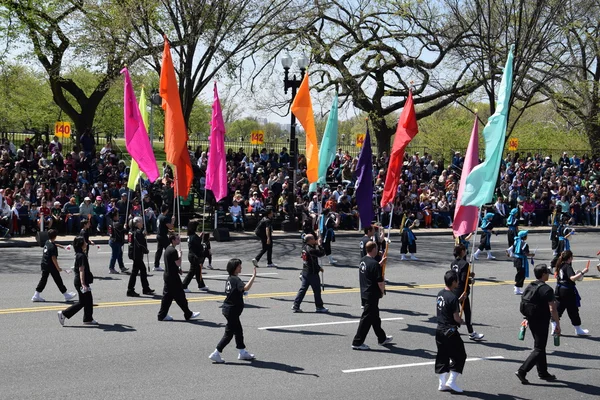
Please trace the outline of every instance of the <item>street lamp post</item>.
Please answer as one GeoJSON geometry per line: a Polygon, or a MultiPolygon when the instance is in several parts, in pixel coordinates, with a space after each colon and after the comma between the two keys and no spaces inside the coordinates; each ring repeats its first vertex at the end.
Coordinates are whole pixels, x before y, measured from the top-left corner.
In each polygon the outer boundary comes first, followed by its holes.
{"type": "Polygon", "coordinates": [[[154,124],[153,121],[153,109],[155,105],[157,106],[161,106],[162,104],[162,99],[156,89],[155,89],[151,92],[150,99],[150,106],[151,110],[150,115],[150,142],[153,143],[154,124]]]}
{"type": "MultiPolygon", "coordinates": [[[[284,93],[287,94],[289,89],[291,89],[291,102],[293,103],[298,89],[304,77],[309,60],[303,55],[297,60],[297,64],[300,70],[300,79],[296,79],[296,75],[293,75],[291,79],[289,77],[289,72],[294,60],[287,52],[281,59],[281,63],[284,69],[284,93]]],[[[291,116],[290,135],[289,143],[290,141],[290,164],[293,169],[293,176],[292,191],[295,195],[296,177],[296,173],[298,165],[297,161],[298,157],[298,142],[295,129],[296,121],[295,115],[290,111],[291,116]]]]}

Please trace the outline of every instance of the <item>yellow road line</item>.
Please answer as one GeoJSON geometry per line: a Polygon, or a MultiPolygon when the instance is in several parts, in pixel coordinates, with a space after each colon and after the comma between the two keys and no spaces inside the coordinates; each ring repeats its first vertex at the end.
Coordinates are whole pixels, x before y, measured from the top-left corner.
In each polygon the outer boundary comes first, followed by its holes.
{"type": "MultiPolygon", "coordinates": [[[[41,305],[37,307],[14,308],[6,309],[0,309],[0,315],[27,313],[49,311],[57,311],[65,309],[65,305],[45,306],[41,305]]],[[[110,302],[99,303],[94,307],[99,308],[127,307],[132,306],[155,305],[160,304],[159,299],[143,299],[132,301],[110,302]]],[[[409,290],[440,289],[445,286],[442,284],[425,284],[421,285],[386,285],[386,292],[401,292],[409,290]]],[[[249,299],[256,299],[276,297],[296,297],[297,291],[292,292],[278,292],[249,294],[249,299]]],[[[213,295],[209,296],[187,298],[189,303],[198,302],[221,301],[225,298],[221,295],[213,295]]],[[[334,289],[330,289],[326,288],[323,295],[356,293],[360,292],[360,288],[334,289]]],[[[512,285],[515,281],[477,281],[475,287],[486,286],[491,286],[512,285]]],[[[600,280],[600,277],[589,277],[585,280],[600,280]]]]}

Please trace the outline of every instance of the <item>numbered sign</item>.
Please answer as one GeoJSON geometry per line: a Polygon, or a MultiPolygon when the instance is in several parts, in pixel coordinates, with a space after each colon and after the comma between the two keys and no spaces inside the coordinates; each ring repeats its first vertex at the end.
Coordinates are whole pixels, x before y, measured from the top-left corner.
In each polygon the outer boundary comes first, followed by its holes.
{"type": "Polygon", "coordinates": [[[363,147],[364,142],[366,137],[366,134],[357,134],[356,137],[356,147],[360,147],[359,148],[363,147]]]}
{"type": "Polygon", "coordinates": [[[55,135],[59,137],[60,138],[70,137],[71,131],[71,127],[70,122],[67,122],[63,121],[61,122],[56,122],[55,125],[55,135]]]}
{"type": "Polygon", "coordinates": [[[508,146],[508,150],[511,151],[516,151],[518,148],[518,138],[510,138],[509,141],[508,146]]]}
{"type": "Polygon", "coordinates": [[[264,131],[262,130],[256,130],[251,132],[251,144],[254,145],[260,145],[264,144],[264,131]]]}

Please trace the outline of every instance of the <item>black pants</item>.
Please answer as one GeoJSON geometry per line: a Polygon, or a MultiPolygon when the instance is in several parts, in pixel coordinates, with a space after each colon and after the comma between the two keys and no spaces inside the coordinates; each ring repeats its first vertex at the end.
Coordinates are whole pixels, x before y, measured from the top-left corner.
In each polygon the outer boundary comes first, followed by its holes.
{"type": "Polygon", "coordinates": [[[194,262],[190,261],[190,267],[188,272],[182,283],[184,289],[186,289],[190,283],[195,276],[199,289],[203,288],[206,286],[203,280],[202,275],[202,262],[194,262]]]}
{"type": "Polygon", "coordinates": [[[546,347],[549,333],[548,320],[539,321],[532,319],[529,323],[529,328],[534,338],[534,349],[519,369],[519,371],[526,373],[530,371],[535,365],[537,368],[538,374],[546,374],[547,370],[546,347]]]}
{"type": "Polygon", "coordinates": [[[244,339],[243,334],[243,330],[240,319],[241,311],[228,311],[230,312],[224,310],[223,314],[227,320],[227,323],[225,328],[225,332],[223,336],[219,342],[216,348],[221,353],[235,335],[236,345],[236,349],[245,349],[244,339]]]}
{"type": "Polygon", "coordinates": [[[436,340],[437,352],[435,364],[435,374],[442,374],[450,371],[454,371],[462,374],[466,359],[466,353],[463,342],[458,331],[449,337],[446,336],[442,330],[436,329],[436,340]]]}
{"type": "Polygon", "coordinates": [[[415,254],[417,250],[416,249],[416,243],[414,240],[412,244],[408,244],[408,240],[402,240],[401,245],[401,254],[406,254],[408,253],[415,254]]]}
{"type": "Polygon", "coordinates": [[[469,334],[473,333],[474,331],[471,318],[472,316],[470,305],[470,300],[468,296],[467,296],[464,301],[463,306],[464,320],[469,334]]]}
{"type": "Polygon", "coordinates": [[[78,302],[72,305],[63,311],[63,316],[69,319],[73,316],[83,308],[84,312],[83,318],[83,322],[91,322],[93,319],[93,298],[91,290],[85,293],[82,293],[80,287],[75,287],[78,294],[78,302]]]}
{"type": "Polygon", "coordinates": [[[479,251],[487,250],[491,250],[491,233],[487,232],[482,232],[481,234],[480,243],[478,247],[479,251]]]}
{"type": "Polygon", "coordinates": [[[517,234],[517,230],[516,228],[514,229],[509,228],[507,233],[508,247],[514,246],[514,241],[517,234]]]}
{"type": "Polygon", "coordinates": [[[515,258],[514,261],[514,265],[517,271],[515,277],[515,286],[519,288],[522,288],[524,284],[525,278],[525,268],[523,268],[523,260],[519,258],[515,258]]]}
{"type": "Polygon", "coordinates": [[[169,243],[168,238],[164,238],[160,236],[157,236],[157,248],[155,256],[154,265],[156,269],[160,266],[160,262],[164,249],[166,249],[169,245],[169,243]]]}
{"type": "Polygon", "coordinates": [[[42,270],[42,274],[39,282],[35,290],[40,293],[45,289],[49,275],[51,275],[59,290],[63,294],[67,292],[67,289],[64,284],[60,275],[60,273],[54,266],[50,266],[42,270]]]}
{"type": "Polygon", "coordinates": [[[325,253],[326,257],[327,256],[331,255],[332,251],[331,250],[331,238],[326,238],[328,239],[323,242],[323,246],[325,253]]]}
{"type": "Polygon", "coordinates": [[[267,256],[267,262],[268,264],[272,264],[272,256],[273,242],[271,238],[270,244],[267,244],[267,240],[265,239],[261,239],[262,248],[261,250],[256,257],[255,257],[258,262],[261,258],[266,252],[267,256]]]}
{"type": "Polygon", "coordinates": [[[560,287],[556,291],[556,299],[558,303],[557,310],[560,319],[566,308],[570,320],[573,326],[581,326],[581,319],[579,313],[579,309],[577,305],[577,300],[575,292],[573,289],[560,287]]]}
{"type": "Polygon", "coordinates": [[[323,301],[321,295],[321,283],[320,279],[319,274],[310,274],[306,275],[302,274],[302,283],[300,288],[294,301],[294,308],[299,308],[307,291],[309,286],[311,287],[314,294],[315,300],[315,304],[316,308],[323,308],[323,301]]]}
{"type": "Polygon", "coordinates": [[[381,322],[378,305],[379,299],[374,298],[370,299],[365,299],[364,307],[356,334],[351,345],[355,346],[359,346],[363,344],[370,329],[372,326],[379,343],[383,343],[386,339],[386,335],[381,326],[381,322]]]}
{"type": "Polygon", "coordinates": [[[147,277],[146,267],[142,259],[134,259],[131,273],[128,284],[128,292],[132,292],[135,290],[136,280],[138,273],[139,273],[143,291],[147,291],[150,289],[147,277]]]}
{"type": "Polygon", "coordinates": [[[161,306],[158,315],[158,320],[161,321],[167,316],[170,307],[173,301],[174,300],[182,310],[184,314],[185,319],[187,320],[191,317],[192,313],[189,308],[187,300],[185,294],[182,287],[169,287],[166,283],[163,290],[163,297],[161,301],[161,306]]]}

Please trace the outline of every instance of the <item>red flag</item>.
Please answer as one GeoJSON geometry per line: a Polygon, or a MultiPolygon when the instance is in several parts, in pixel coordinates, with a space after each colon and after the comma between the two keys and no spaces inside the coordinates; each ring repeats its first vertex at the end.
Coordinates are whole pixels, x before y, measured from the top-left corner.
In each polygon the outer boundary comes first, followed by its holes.
{"type": "Polygon", "coordinates": [[[401,176],[405,149],[418,132],[418,126],[413,101],[412,91],[410,91],[402,112],[400,116],[390,157],[381,204],[381,208],[393,202],[395,198],[399,181],[401,176]]]}
{"type": "Polygon", "coordinates": [[[163,100],[162,106],[165,111],[165,125],[164,132],[166,157],[167,161],[175,166],[175,177],[176,185],[175,190],[178,195],[187,198],[193,179],[193,172],[187,146],[188,135],[183,115],[177,80],[171,56],[169,43],[165,36],[165,39],[160,79],[159,93],[163,100]]]}

